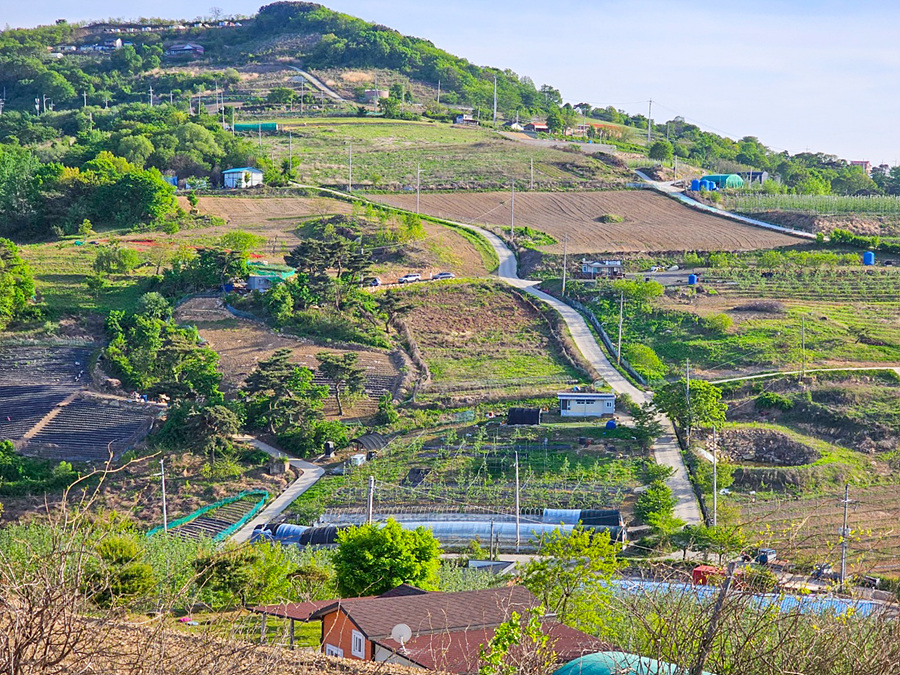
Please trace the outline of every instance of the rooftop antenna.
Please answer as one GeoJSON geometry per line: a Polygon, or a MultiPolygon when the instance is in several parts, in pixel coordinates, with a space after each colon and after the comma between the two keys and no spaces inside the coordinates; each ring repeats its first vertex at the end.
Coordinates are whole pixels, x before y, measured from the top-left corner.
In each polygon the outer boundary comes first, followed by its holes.
{"type": "Polygon", "coordinates": [[[404,644],[412,638],[412,632],[410,627],[406,623],[401,623],[395,625],[392,629],[390,637],[401,645],[400,649],[401,653],[408,653],[404,644]]]}

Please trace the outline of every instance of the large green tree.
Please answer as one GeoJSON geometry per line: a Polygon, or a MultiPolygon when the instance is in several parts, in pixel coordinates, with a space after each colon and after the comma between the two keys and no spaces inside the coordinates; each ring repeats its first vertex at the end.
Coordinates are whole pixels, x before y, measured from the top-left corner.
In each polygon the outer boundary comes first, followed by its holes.
{"type": "Polygon", "coordinates": [[[340,415],[344,415],[344,410],[341,396],[344,391],[354,394],[358,394],[364,391],[366,380],[365,372],[357,363],[359,355],[355,352],[346,352],[342,355],[331,352],[317,352],[316,357],[319,362],[319,370],[332,384],[340,415]]]}
{"type": "Polygon", "coordinates": [[[541,537],[537,554],[521,570],[522,581],[539,599],[548,612],[555,613],[560,621],[593,633],[599,631],[604,624],[610,591],[606,584],[620,566],[616,556],[620,546],[611,541],[609,534],[586,529],[579,525],[567,533],[559,529],[541,537]]]}
{"type": "Polygon", "coordinates": [[[441,547],[430,531],[421,527],[414,530],[405,530],[392,518],[384,524],[370,524],[352,527],[338,533],[338,545],[334,557],[338,589],[343,597],[354,597],[381,594],[405,582],[427,590],[436,588],[441,547]]]}
{"type": "Polygon", "coordinates": [[[18,249],[13,242],[6,239],[0,238],[0,328],[5,327],[11,321],[23,315],[35,291],[34,281],[27,263],[20,257],[18,249]]]}
{"type": "Polygon", "coordinates": [[[704,427],[718,427],[726,421],[727,404],[722,401],[722,391],[716,386],[703,380],[691,380],[689,387],[685,377],[657,390],[653,399],[654,405],[680,427],[685,430],[690,439],[691,428],[704,427]]]}
{"type": "Polygon", "coordinates": [[[244,390],[248,397],[248,412],[250,424],[258,428],[265,428],[271,433],[279,433],[298,425],[304,426],[320,417],[324,400],[328,394],[328,386],[314,384],[312,374],[309,369],[290,363],[291,349],[282,348],[258,363],[257,367],[244,381],[244,390]]]}

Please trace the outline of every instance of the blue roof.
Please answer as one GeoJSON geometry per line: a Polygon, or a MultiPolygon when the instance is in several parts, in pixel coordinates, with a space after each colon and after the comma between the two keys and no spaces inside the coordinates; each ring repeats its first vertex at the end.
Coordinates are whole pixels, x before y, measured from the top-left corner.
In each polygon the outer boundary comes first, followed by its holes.
{"type": "Polygon", "coordinates": [[[248,167],[243,167],[241,168],[235,168],[224,171],[223,170],[223,174],[241,172],[263,173],[264,172],[256,168],[248,167]]]}

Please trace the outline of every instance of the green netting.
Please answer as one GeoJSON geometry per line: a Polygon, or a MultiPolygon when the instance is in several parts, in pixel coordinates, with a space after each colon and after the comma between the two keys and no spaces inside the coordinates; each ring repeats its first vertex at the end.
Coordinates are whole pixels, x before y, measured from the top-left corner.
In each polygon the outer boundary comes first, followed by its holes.
{"type": "MultiPolygon", "coordinates": [[[[217,541],[228,537],[236,531],[261,510],[270,496],[266,490],[254,489],[241,492],[234,496],[219,500],[201,508],[182,518],[168,524],[168,530],[175,529],[194,520],[199,517],[222,506],[238,501],[247,497],[260,495],[261,497],[250,511],[235,523],[216,535],[212,540],[217,541]]],[[[148,531],[146,536],[151,536],[163,530],[163,526],[158,526],[148,531]]]]}

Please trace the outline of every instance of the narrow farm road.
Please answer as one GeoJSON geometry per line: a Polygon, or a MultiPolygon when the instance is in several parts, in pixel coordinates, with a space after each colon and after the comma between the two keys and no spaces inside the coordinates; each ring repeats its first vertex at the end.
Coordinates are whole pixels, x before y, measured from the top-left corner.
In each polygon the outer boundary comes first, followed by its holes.
{"type": "Polygon", "coordinates": [[[302,474],[281,494],[230,538],[236,543],[244,543],[249,540],[255,528],[268,523],[287,509],[290,504],[319,480],[324,474],[324,469],[306,461],[290,457],[280,450],[251,436],[240,436],[235,438],[248,443],[277,459],[286,458],[291,466],[302,470],[302,474]]]}
{"type": "MultiPolygon", "coordinates": [[[[650,399],[649,395],[632,384],[613,366],[600,347],[582,316],[572,307],[537,288],[538,281],[519,279],[516,258],[512,251],[493,233],[469,224],[457,223],[485,238],[491,245],[499,259],[498,275],[503,281],[530,294],[548,304],[558,311],[565,321],[576,345],[585,357],[616,392],[627,394],[637,403],[642,403],[650,399]]],[[[671,422],[665,416],[660,416],[659,420],[663,427],[663,433],[655,442],[653,450],[657,463],[671,467],[674,473],[667,483],[677,500],[674,515],[688,524],[695,525],[703,523],[702,518],[671,422]]]]}
{"type": "Polygon", "coordinates": [[[328,97],[338,102],[347,102],[340,95],[320,80],[311,74],[295,66],[289,66],[289,68],[295,71],[304,79],[328,97]]]}

